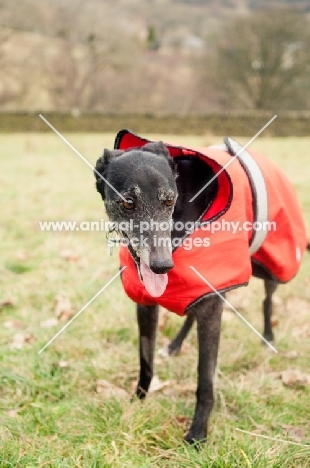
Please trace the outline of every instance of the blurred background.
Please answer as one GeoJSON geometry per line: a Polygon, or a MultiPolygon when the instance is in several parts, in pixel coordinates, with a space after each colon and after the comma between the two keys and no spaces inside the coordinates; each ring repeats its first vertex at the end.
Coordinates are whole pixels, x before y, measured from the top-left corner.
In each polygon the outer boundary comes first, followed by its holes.
{"type": "MultiPolygon", "coordinates": [[[[282,132],[277,131],[277,123],[274,127],[276,134],[307,134],[309,126],[307,119],[310,108],[310,1],[282,0],[92,0],[87,1],[79,0],[0,0],[0,112],[11,112],[10,118],[1,118],[3,129],[37,130],[46,129],[36,116],[39,111],[67,114],[67,119],[62,118],[62,127],[70,130],[115,131],[121,126],[120,115],[136,115],[135,126],[144,131],[154,130],[176,132],[179,122],[171,117],[191,116],[189,133],[205,131],[207,125],[213,133],[224,122],[213,119],[228,116],[240,130],[237,134],[246,134],[250,116],[263,116],[278,112],[290,120],[282,132]],[[110,115],[110,120],[101,121],[90,117],[92,113],[110,115]],[[156,116],[171,116],[160,125],[156,116]],[[145,118],[151,119],[150,128],[145,128],[145,118]],[[24,113],[12,119],[12,112],[24,113]],[[209,121],[205,121],[198,116],[209,116],[209,121]],[[31,119],[31,113],[35,113],[35,120],[31,119]]],[[[219,134],[226,133],[222,127],[219,134]]]]}

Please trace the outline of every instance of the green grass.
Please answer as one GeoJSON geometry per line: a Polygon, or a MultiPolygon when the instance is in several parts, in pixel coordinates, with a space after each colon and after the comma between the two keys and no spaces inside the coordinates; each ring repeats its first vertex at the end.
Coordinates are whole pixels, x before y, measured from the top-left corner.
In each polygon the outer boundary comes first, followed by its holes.
{"type": "MultiPolygon", "coordinates": [[[[0,467],[83,467],[87,468],[158,467],[168,468],[203,467],[221,468],[226,467],[310,467],[310,449],[254,437],[238,432],[238,428],[278,438],[310,444],[310,389],[302,386],[284,387],[278,376],[279,372],[292,367],[309,374],[310,344],[306,333],[297,334],[310,320],[310,255],[305,255],[299,275],[289,284],[279,288],[275,308],[279,323],[275,330],[278,356],[263,348],[256,336],[235,317],[223,321],[219,364],[220,368],[216,405],[211,418],[207,445],[199,452],[182,444],[182,438],[194,408],[194,389],[197,357],[195,333],[191,333],[184,350],[179,357],[167,359],[156,357],[156,372],[160,379],[172,381],[170,387],[163,392],[151,394],[143,404],[139,402],[130,403],[130,398],[107,398],[96,391],[96,380],[105,379],[131,393],[138,370],[137,339],[134,305],[126,298],[118,278],[41,355],[37,353],[64,324],[44,329],[41,323],[54,316],[56,295],[68,295],[76,312],[118,271],[117,251],[108,258],[105,235],[101,232],[40,232],[37,222],[45,220],[99,220],[105,217],[101,200],[95,189],[92,171],[54,134],[0,135],[1,246],[0,279],[0,301],[9,300],[13,303],[0,308],[0,467]],[[31,337],[20,349],[12,349],[12,339],[17,332],[31,337]],[[69,249],[78,254],[76,261],[65,261],[61,252],[69,249]],[[4,327],[8,320],[16,320],[16,329],[4,327]],[[59,361],[67,361],[67,367],[59,367],[59,361]],[[296,351],[297,357],[291,356],[290,351],[296,351]]],[[[310,138],[260,138],[252,146],[262,151],[282,167],[295,185],[305,214],[310,234],[309,155],[310,138]]],[[[234,299],[234,304],[258,329],[262,330],[261,302],[264,288],[259,280],[253,280],[250,286],[234,299]]],[[[114,135],[71,134],[68,138],[93,164],[104,147],[112,147],[114,135]]],[[[196,145],[218,143],[219,137],[167,137],[163,140],[196,145]]],[[[181,323],[180,318],[171,314],[166,332],[159,332],[158,347],[162,345],[165,335],[174,335],[181,323]]]]}

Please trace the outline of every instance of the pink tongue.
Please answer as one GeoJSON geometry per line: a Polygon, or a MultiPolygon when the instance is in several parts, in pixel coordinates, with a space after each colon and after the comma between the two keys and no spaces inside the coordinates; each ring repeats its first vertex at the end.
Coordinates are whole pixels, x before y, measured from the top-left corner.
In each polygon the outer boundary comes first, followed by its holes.
{"type": "Polygon", "coordinates": [[[151,296],[156,297],[161,296],[164,292],[168,283],[168,274],[156,274],[140,259],[140,264],[141,274],[143,278],[143,283],[146,290],[151,296]]]}

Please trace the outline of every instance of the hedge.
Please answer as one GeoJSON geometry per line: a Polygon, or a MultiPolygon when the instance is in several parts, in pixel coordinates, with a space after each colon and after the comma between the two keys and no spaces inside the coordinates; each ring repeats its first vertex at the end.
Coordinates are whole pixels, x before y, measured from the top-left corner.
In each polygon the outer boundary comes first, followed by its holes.
{"type": "MultiPolygon", "coordinates": [[[[273,114],[272,112],[248,113],[223,113],[219,114],[179,116],[173,115],[142,115],[138,114],[126,115],[114,115],[90,113],[76,117],[68,113],[43,112],[44,117],[61,132],[116,132],[123,128],[127,128],[137,133],[147,134],[154,133],[163,134],[204,135],[208,133],[216,135],[252,136],[269,121],[273,114]]],[[[277,119],[264,131],[264,135],[273,136],[310,136],[310,113],[291,112],[279,114],[277,119]]],[[[51,131],[47,124],[39,117],[39,113],[17,113],[8,112],[0,114],[0,131],[4,133],[11,132],[47,132],[51,131]]]]}

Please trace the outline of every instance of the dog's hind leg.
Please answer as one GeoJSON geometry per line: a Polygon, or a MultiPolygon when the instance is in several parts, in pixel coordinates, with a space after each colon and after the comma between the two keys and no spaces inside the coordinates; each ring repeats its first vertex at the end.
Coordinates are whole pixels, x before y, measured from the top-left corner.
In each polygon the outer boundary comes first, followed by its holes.
{"type": "Polygon", "coordinates": [[[171,355],[177,355],[179,352],[182,346],[182,344],[184,340],[189,332],[195,320],[195,314],[190,312],[187,316],[180,330],[177,335],[171,342],[168,346],[168,354],[171,355]]]}
{"type": "Polygon", "coordinates": [[[137,398],[143,399],[146,395],[153,376],[153,365],[158,319],[158,305],[150,306],[144,306],[137,304],[137,316],[139,332],[139,343],[140,365],[140,374],[136,392],[137,398]]]}
{"type": "Polygon", "coordinates": [[[264,325],[264,330],[263,335],[266,340],[270,342],[274,342],[274,337],[272,329],[271,321],[272,313],[272,296],[276,289],[278,284],[275,280],[271,279],[264,279],[264,283],[266,296],[263,302],[264,325]]]}
{"type": "Polygon", "coordinates": [[[196,441],[201,441],[206,438],[208,419],[214,404],[215,399],[214,390],[214,382],[217,360],[221,323],[221,317],[223,306],[222,300],[217,296],[206,299],[197,304],[193,310],[195,313],[197,321],[198,344],[199,350],[198,373],[198,385],[196,393],[196,407],[193,421],[188,433],[185,438],[186,442],[192,444],[196,441]]]}

